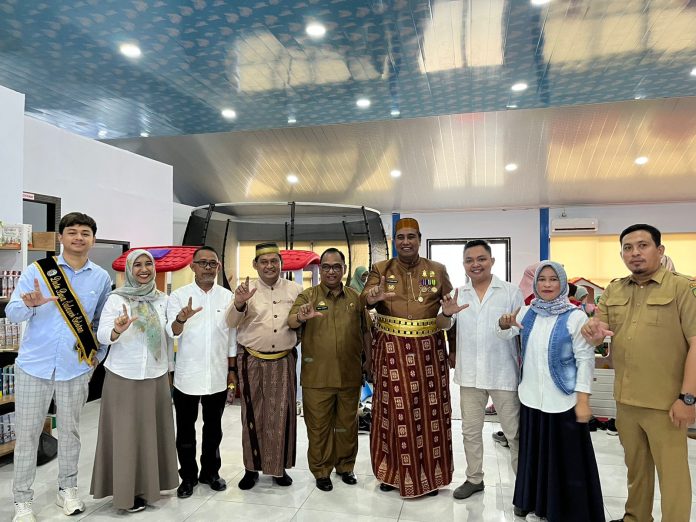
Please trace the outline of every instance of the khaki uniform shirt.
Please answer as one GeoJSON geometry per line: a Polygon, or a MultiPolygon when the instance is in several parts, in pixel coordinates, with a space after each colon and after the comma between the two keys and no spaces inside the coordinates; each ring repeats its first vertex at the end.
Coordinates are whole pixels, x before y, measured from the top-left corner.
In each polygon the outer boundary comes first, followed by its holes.
{"type": "Polygon", "coordinates": [[[696,285],[691,278],[660,268],[647,283],[639,284],[630,276],[613,281],[606,289],[598,304],[600,319],[608,323],[610,330],[614,332],[611,348],[615,372],[614,392],[616,401],[628,405],[668,411],[682,390],[685,362],[689,346],[688,339],[696,335],[696,285]]]}
{"type": "Polygon", "coordinates": [[[290,311],[290,316],[295,315],[303,304],[311,303],[315,311],[322,313],[322,317],[317,317],[309,320],[301,327],[301,355],[302,359],[301,386],[309,388],[317,388],[330,387],[334,388],[359,387],[362,379],[362,365],[361,356],[363,349],[363,333],[366,329],[365,308],[361,305],[359,294],[351,288],[343,286],[339,295],[334,295],[322,283],[302,292],[297,298],[290,311]]]}
{"type": "Polygon", "coordinates": [[[372,266],[361,299],[366,303],[366,294],[371,288],[380,284],[381,276],[385,277],[385,292],[395,292],[396,296],[377,303],[374,307],[379,314],[406,319],[430,319],[436,317],[440,308],[440,301],[445,294],[449,294],[453,288],[450,282],[445,266],[437,262],[420,257],[415,265],[409,266],[395,258],[377,263],[372,266]]]}
{"type": "Polygon", "coordinates": [[[227,312],[227,322],[228,326],[237,328],[237,342],[241,345],[259,352],[268,353],[278,352],[291,349],[297,345],[297,332],[288,328],[287,319],[289,311],[302,289],[300,285],[280,277],[273,286],[268,286],[260,279],[250,283],[250,289],[257,288],[255,294],[247,301],[246,306],[242,312],[237,311],[232,300],[227,312]]]}

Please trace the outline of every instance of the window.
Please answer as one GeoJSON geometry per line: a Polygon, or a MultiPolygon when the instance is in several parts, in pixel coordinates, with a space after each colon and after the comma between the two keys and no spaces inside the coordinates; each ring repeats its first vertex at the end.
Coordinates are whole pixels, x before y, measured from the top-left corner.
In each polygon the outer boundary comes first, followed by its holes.
{"type": "Polygon", "coordinates": [[[511,259],[510,238],[459,238],[455,239],[427,239],[427,257],[445,265],[452,284],[455,288],[463,285],[468,281],[463,266],[463,253],[464,245],[469,241],[476,239],[484,239],[490,244],[495,262],[492,269],[492,273],[502,280],[510,282],[511,278],[511,259]]]}

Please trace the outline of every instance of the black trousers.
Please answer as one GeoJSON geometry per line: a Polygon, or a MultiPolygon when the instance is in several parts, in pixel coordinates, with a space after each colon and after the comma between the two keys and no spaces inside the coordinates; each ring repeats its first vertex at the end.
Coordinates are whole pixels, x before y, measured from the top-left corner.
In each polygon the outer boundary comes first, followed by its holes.
{"type": "Polygon", "coordinates": [[[196,460],[196,430],[195,426],[198,416],[199,401],[202,406],[203,420],[203,431],[200,475],[207,477],[217,477],[221,466],[219,447],[222,439],[222,432],[221,421],[226,402],[227,394],[226,390],[209,395],[187,395],[174,387],[173,392],[173,399],[176,412],[176,447],[180,466],[179,474],[182,479],[193,481],[198,479],[198,468],[196,460]]]}

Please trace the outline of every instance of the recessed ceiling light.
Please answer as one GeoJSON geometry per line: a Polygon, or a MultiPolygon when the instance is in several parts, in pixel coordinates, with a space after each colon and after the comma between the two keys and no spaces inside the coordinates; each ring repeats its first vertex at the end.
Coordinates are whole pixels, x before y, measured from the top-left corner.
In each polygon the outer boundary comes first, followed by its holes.
{"type": "Polygon", "coordinates": [[[130,43],[123,43],[119,48],[120,52],[125,56],[129,58],[139,58],[142,54],[141,50],[136,44],[130,43]]]}
{"type": "Polygon", "coordinates": [[[141,132],[140,135],[142,137],[148,137],[151,135],[147,132],[141,132]]]}
{"type": "Polygon", "coordinates": [[[294,174],[289,174],[286,179],[289,183],[294,184],[298,182],[299,180],[299,178],[294,174]]]}
{"type": "Polygon", "coordinates": [[[222,116],[227,119],[235,119],[237,115],[235,110],[227,108],[222,110],[221,113],[222,116]]]}
{"type": "Polygon", "coordinates": [[[369,99],[365,98],[361,98],[356,101],[356,105],[360,108],[366,108],[370,107],[371,103],[369,99]]]}
{"type": "Polygon", "coordinates": [[[505,166],[505,170],[509,172],[512,172],[517,170],[518,169],[518,165],[514,163],[510,163],[506,165],[505,166]]]}
{"type": "Polygon", "coordinates": [[[511,88],[512,91],[518,92],[526,90],[528,87],[527,83],[523,82],[518,82],[514,84],[513,84],[511,88]]]}
{"type": "Polygon", "coordinates": [[[638,165],[642,165],[646,164],[649,160],[648,157],[642,156],[638,157],[633,162],[638,165]]]}
{"type": "Polygon", "coordinates": [[[316,38],[320,38],[324,36],[326,32],[326,28],[323,24],[316,22],[311,22],[306,27],[306,33],[311,37],[316,38]]]}
{"type": "Polygon", "coordinates": [[[107,136],[108,132],[108,131],[103,129],[98,131],[98,137],[100,138],[104,138],[107,136]]]}
{"type": "Polygon", "coordinates": [[[397,117],[401,115],[400,110],[395,108],[390,111],[390,113],[392,117],[397,117]]]}
{"type": "Polygon", "coordinates": [[[696,78],[696,67],[695,67],[691,70],[690,74],[691,76],[695,76],[696,78]]]}
{"type": "Polygon", "coordinates": [[[287,120],[288,124],[295,124],[297,121],[295,117],[296,116],[289,116],[287,120]]]}
{"type": "Polygon", "coordinates": [[[391,171],[390,174],[393,178],[397,178],[401,176],[401,171],[397,169],[395,169],[391,171]]]}
{"type": "Polygon", "coordinates": [[[508,104],[507,103],[506,108],[513,109],[519,108],[517,104],[508,104]]]}
{"type": "Polygon", "coordinates": [[[539,6],[544,5],[551,2],[549,1],[551,0],[530,0],[532,5],[539,6]]]}

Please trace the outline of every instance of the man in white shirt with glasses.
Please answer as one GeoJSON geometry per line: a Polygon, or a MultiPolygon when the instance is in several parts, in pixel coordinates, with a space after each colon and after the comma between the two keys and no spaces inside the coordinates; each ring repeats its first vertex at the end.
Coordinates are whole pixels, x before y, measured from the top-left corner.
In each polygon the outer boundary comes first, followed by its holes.
{"type": "Polygon", "coordinates": [[[195,251],[190,267],[196,276],[194,282],[172,292],[167,306],[167,332],[178,344],[174,368],[173,396],[176,413],[176,445],[180,468],[181,483],[177,490],[177,497],[190,498],[197,483],[207,484],[215,491],[226,490],[226,481],[219,476],[221,461],[219,448],[222,438],[221,421],[226,402],[228,385],[237,385],[236,364],[236,330],[228,327],[225,320],[226,311],[234,297],[233,293],[216,283],[220,265],[217,253],[212,247],[204,246],[195,251]],[[203,432],[200,473],[196,461],[196,433],[195,424],[198,416],[199,402],[202,406],[203,422],[203,432]]]}
{"type": "Polygon", "coordinates": [[[500,315],[513,312],[523,305],[523,297],[519,288],[496,277],[492,272],[494,261],[490,246],[485,240],[473,240],[466,243],[463,254],[464,266],[469,282],[455,291],[452,298],[457,300],[460,310],[450,319],[440,313],[438,325],[445,321],[456,322],[456,353],[450,352],[450,365],[455,368],[454,380],[460,387],[462,430],[467,466],[467,480],[454,491],[453,496],[457,499],[464,499],[484,489],[483,456],[483,444],[482,433],[484,422],[485,409],[489,396],[493,399],[501,426],[510,448],[512,469],[516,472],[518,456],[519,400],[517,392],[519,377],[519,370],[515,340],[502,340],[495,334],[500,315]]]}

